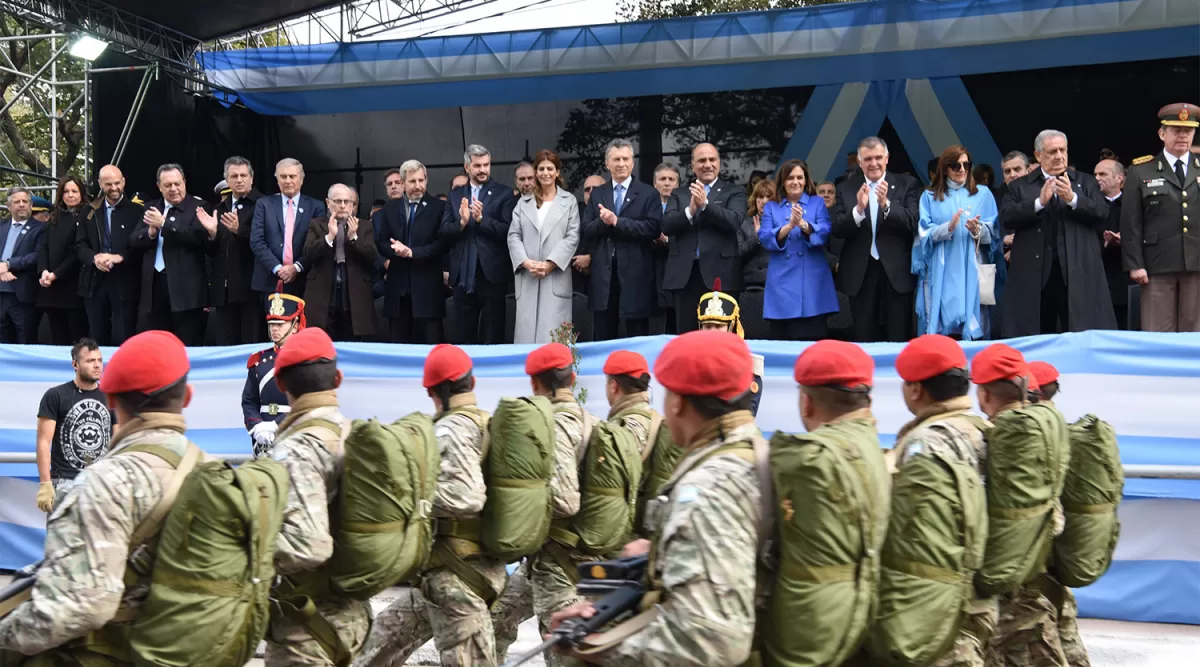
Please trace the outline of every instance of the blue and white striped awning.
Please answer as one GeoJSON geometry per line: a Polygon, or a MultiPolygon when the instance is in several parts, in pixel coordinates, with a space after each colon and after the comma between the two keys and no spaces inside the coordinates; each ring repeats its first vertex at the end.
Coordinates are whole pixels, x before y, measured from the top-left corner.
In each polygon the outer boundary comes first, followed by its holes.
{"type": "Polygon", "coordinates": [[[967,74],[1200,55],[1200,13],[1195,0],[879,0],[817,7],[519,32],[362,43],[310,45],[202,53],[198,60],[213,82],[237,91],[242,102],[260,113],[293,115],[462,106],[830,84],[959,76],[967,74]]]}

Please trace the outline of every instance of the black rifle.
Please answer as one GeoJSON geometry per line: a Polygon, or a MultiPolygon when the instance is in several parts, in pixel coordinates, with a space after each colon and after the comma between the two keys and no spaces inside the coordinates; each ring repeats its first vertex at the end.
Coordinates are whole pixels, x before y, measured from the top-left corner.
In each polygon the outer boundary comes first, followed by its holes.
{"type": "Polygon", "coordinates": [[[42,562],[38,562],[14,572],[13,581],[2,589],[0,589],[0,618],[11,612],[19,604],[13,599],[36,584],[36,572],[42,562]]]}
{"type": "Polygon", "coordinates": [[[594,603],[595,614],[590,618],[573,618],[562,622],[544,642],[532,650],[506,662],[502,667],[515,667],[556,646],[576,646],[586,637],[598,631],[610,622],[620,619],[637,611],[644,593],[644,577],[647,564],[647,556],[638,556],[613,560],[584,563],[577,567],[581,578],[577,585],[577,591],[584,596],[604,596],[594,603]]]}

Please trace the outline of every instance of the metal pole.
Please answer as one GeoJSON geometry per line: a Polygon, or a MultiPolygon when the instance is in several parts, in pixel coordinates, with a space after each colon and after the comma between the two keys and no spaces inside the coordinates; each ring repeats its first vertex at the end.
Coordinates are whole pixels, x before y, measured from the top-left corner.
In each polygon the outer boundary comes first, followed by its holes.
{"type": "Polygon", "coordinates": [[[90,61],[85,61],[85,69],[83,81],[84,90],[83,125],[83,142],[85,183],[93,183],[92,152],[90,139],[91,131],[91,103],[90,88],[91,66],[90,61]]]}
{"type": "Polygon", "coordinates": [[[22,86],[4,106],[0,110],[0,115],[9,110],[24,93],[33,85],[34,81],[42,76],[47,68],[53,65],[57,58],[69,48],[70,42],[65,42],[63,46],[55,51],[45,64],[36,72],[33,74],[31,79],[25,82],[22,86]]]}
{"type": "Polygon", "coordinates": [[[121,72],[137,71],[150,69],[154,66],[148,65],[144,66],[128,66],[99,68],[91,68],[88,70],[92,73],[121,72]]]}
{"type": "Polygon", "coordinates": [[[59,38],[64,37],[67,35],[56,33],[49,33],[51,34],[31,35],[21,35],[0,37],[0,43],[4,43],[13,41],[28,40],[35,40],[51,38],[59,38]]]}
{"type": "Polygon", "coordinates": [[[1200,466],[1193,465],[1189,466],[1159,465],[1149,464],[1127,464],[1123,466],[1125,477],[1129,478],[1170,479],[1200,479],[1200,466]]]}
{"type": "MultiPolygon", "coordinates": [[[[58,179],[58,149],[59,129],[57,96],[58,98],[57,75],[57,65],[52,65],[50,69],[51,91],[51,139],[50,166],[51,174],[57,182],[58,179]]],[[[56,37],[51,37],[51,51],[56,50],[58,41],[56,37]]]]}
{"type": "Polygon", "coordinates": [[[150,86],[150,80],[154,70],[147,69],[144,74],[130,111],[114,152],[112,164],[118,165],[126,147],[137,119],[139,115],[150,86]]]}
{"type": "Polygon", "coordinates": [[[0,165],[0,172],[4,172],[16,174],[27,177],[48,180],[56,180],[51,176],[10,166],[8,167],[0,165]]]}

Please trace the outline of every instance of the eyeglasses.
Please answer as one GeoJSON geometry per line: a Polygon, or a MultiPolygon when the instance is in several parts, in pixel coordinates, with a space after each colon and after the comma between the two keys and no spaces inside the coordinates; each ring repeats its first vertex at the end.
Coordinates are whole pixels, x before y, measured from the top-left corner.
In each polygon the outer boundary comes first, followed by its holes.
{"type": "Polygon", "coordinates": [[[588,193],[592,192],[595,186],[588,186],[584,187],[584,193],[588,193]]]}
{"type": "Polygon", "coordinates": [[[949,169],[956,171],[965,171],[970,169],[971,165],[971,161],[960,161],[949,165],[949,169]]]}
{"type": "Polygon", "coordinates": [[[344,199],[332,199],[328,201],[332,204],[342,206],[352,206],[357,204],[356,200],[344,199]]]}

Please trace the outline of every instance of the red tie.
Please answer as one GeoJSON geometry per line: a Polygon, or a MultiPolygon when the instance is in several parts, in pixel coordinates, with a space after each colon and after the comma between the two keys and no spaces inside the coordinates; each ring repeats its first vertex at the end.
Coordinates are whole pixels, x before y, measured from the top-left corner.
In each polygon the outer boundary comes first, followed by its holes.
{"type": "MultiPolygon", "coordinates": [[[[285,231],[284,246],[282,264],[286,266],[293,263],[293,241],[295,221],[295,213],[293,200],[288,197],[287,202],[285,218],[285,231]]],[[[277,292],[283,292],[283,282],[281,280],[277,282],[277,292]]]]}

